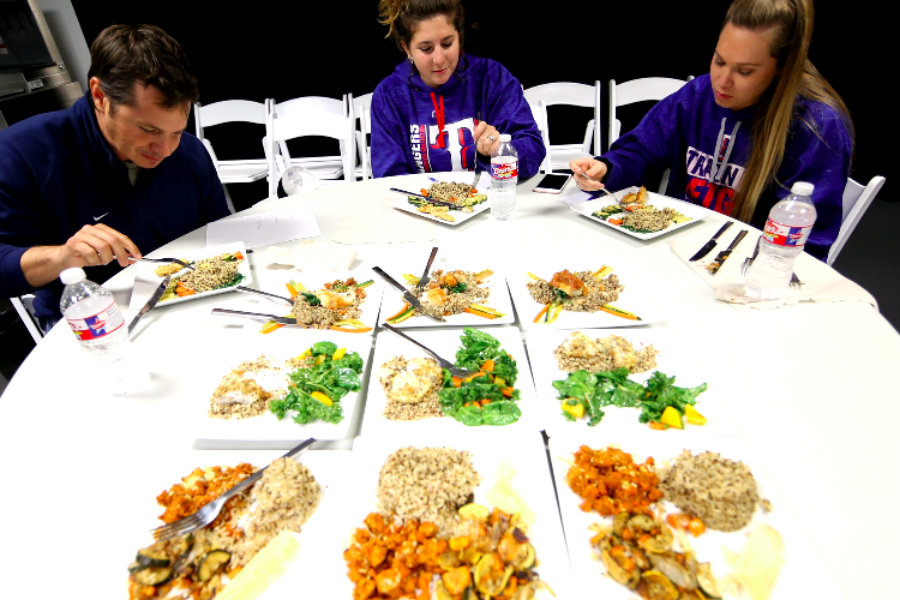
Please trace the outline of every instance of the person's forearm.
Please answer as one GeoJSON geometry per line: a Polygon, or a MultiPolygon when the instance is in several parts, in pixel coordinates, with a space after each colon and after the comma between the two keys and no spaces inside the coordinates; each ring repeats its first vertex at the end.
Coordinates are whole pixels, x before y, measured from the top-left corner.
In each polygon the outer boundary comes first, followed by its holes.
{"type": "Polygon", "coordinates": [[[27,282],[36,288],[43,286],[59,277],[60,272],[68,267],[62,260],[59,246],[38,246],[27,249],[21,256],[20,265],[27,282]]]}

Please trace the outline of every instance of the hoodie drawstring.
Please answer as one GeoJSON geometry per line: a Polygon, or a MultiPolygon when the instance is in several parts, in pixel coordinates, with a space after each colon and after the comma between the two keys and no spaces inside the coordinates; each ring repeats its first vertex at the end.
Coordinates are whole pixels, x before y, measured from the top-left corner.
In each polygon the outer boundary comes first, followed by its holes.
{"type": "Polygon", "coordinates": [[[442,95],[438,98],[434,92],[432,92],[431,97],[435,111],[435,115],[437,120],[438,129],[437,142],[437,147],[443,149],[446,145],[444,133],[445,123],[444,99],[442,95]]]}
{"type": "Polygon", "coordinates": [[[731,153],[733,149],[738,131],[741,125],[741,121],[736,122],[721,160],[719,158],[724,138],[725,127],[727,119],[723,117],[717,139],[713,159],[714,163],[711,172],[710,182],[719,183],[720,178],[724,176],[724,171],[730,158],[731,153]]]}

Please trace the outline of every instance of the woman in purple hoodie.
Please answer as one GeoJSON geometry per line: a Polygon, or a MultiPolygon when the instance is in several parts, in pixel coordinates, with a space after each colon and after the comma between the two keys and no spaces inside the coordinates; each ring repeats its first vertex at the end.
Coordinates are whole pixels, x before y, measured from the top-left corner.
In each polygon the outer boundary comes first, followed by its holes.
{"type": "Polygon", "coordinates": [[[841,227],[842,195],[849,173],[853,142],[852,125],[844,102],[808,60],[813,24],[812,0],[735,0],[729,8],[712,59],[709,74],[696,78],[652,108],[636,128],[616,141],[604,157],[574,160],[570,165],[582,190],[595,191],[604,186],[614,189],[643,184],[649,172],[672,168],[666,194],[684,199],[761,227],[774,203],[788,194],[794,181],[808,181],[815,185],[813,200],[819,214],[806,246],[808,252],[824,260],[841,227]]]}
{"type": "Polygon", "coordinates": [[[372,121],[372,168],[375,177],[425,172],[473,170],[477,159],[487,169],[492,151],[499,147],[499,133],[510,133],[519,158],[519,177],[525,179],[537,173],[545,152],[539,131],[523,94],[521,84],[499,63],[463,53],[464,11],[460,0],[379,0],[380,21],[389,26],[389,34],[408,58],[374,90],[371,107],[372,121]]]}

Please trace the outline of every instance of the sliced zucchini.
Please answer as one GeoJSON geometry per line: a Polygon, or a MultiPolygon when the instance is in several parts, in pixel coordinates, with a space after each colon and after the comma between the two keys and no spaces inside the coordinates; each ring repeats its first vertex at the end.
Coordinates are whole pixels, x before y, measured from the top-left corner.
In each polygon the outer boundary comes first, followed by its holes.
{"type": "Polygon", "coordinates": [[[203,556],[199,564],[198,570],[198,574],[200,581],[207,581],[221,568],[229,562],[231,555],[228,551],[222,550],[212,550],[203,556]]]}
{"type": "Polygon", "coordinates": [[[133,572],[132,576],[137,583],[148,586],[159,586],[164,584],[170,580],[174,571],[171,567],[147,567],[133,572]]]}

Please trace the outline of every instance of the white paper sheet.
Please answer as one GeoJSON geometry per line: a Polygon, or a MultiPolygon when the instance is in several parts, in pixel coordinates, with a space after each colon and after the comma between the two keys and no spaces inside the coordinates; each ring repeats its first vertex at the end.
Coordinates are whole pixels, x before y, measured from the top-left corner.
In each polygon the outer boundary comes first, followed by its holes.
{"type": "Polygon", "coordinates": [[[229,218],[210,223],[207,227],[207,246],[218,245],[242,240],[247,248],[263,246],[299,239],[319,236],[321,232],[315,217],[309,207],[296,207],[274,212],[229,218]]]}

